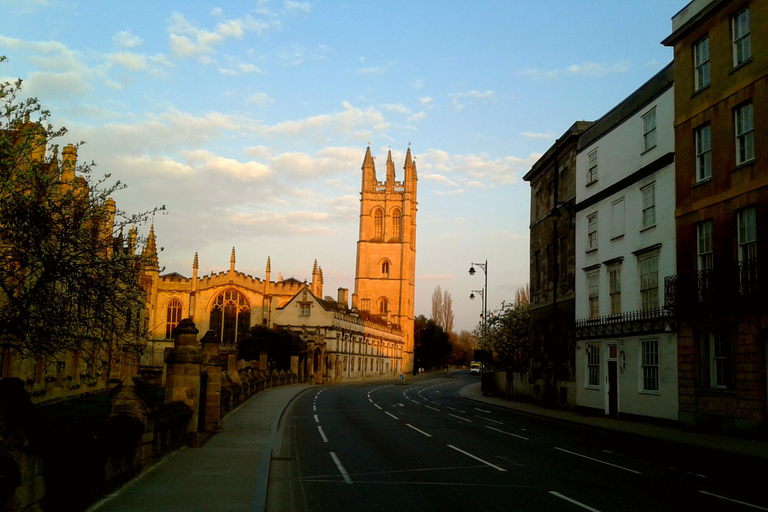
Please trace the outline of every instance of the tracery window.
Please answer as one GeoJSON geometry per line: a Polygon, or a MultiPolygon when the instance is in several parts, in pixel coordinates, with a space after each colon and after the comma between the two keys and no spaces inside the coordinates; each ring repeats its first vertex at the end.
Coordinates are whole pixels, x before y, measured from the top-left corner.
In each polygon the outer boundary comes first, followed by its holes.
{"type": "Polygon", "coordinates": [[[214,299],[210,312],[210,329],[216,333],[222,345],[236,345],[239,336],[247,332],[250,326],[250,319],[251,309],[250,304],[245,295],[234,289],[228,289],[221,293],[214,299]]]}
{"type": "Polygon", "coordinates": [[[182,312],[182,304],[180,300],[176,299],[172,299],[167,303],[166,310],[166,329],[165,338],[167,339],[171,338],[173,330],[180,321],[182,312]]]}
{"type": "Polygon", "coordinates": [[[374,211],[374,238],[379,238],[383,237],[383,210],[377,207],[374,211]]]}
{"type": "Polygon", "coordinates": [[[386,298],[382,298],[379,303],[379,313],[382,314],[386,314],[388,311],[388,302],[386,298]]]}
{"type": "Polygon", "coordinates": [[[392,237],[397,239],[401,238],[401,223],[402,225],[401,217],[401,213],[400,209],[396,208],[392,213],[392,237]]]}
{"type": "Polygon", "coordinates": [[[382,275],[383,277],[387,277],[389,276],[390,264],[388,260],[384,260],[381,265],[381,269],[382,275]]]}

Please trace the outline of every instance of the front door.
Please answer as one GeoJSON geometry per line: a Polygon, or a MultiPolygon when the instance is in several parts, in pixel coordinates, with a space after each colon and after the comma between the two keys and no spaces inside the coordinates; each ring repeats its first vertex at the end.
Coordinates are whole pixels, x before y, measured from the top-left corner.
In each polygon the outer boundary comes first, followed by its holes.
{"type": "Polygon", "coordinates": [[[617,347],[616,343],[607,343],[608,350],[607,365],[607,394],[606,415],[613,417],[618,417],[618,403],[619,399],[618,395],[619,391],[618,382],[618,368],[617,347]]]}

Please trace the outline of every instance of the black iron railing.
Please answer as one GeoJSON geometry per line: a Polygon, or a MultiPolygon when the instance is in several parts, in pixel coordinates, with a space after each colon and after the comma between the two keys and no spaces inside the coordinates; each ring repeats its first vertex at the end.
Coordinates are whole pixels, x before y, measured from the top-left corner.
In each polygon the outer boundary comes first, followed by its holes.
{"type": "Polygon", "coordinates": [[[758,269],[758,259],[743,260],[732,267],[720,267],[692,272],[686,272],[666,277],[664,281],[665,297],[664,308],[678,312],[682,309],[689,308],[712,307],[725,308],[744,307],[755,302],[754,299],[759,290],[758,269]]]}
{"type": "Polygon", "coordinates": [[[577,339],[587,339],[616,336],[624,336],[640,334],[647,334],[671,331],[677,328],[673,312],[666,308],[661,308],[633,311],[615,315],[609,315],[592,318],[578,319],[575,324],[577,339]]]}

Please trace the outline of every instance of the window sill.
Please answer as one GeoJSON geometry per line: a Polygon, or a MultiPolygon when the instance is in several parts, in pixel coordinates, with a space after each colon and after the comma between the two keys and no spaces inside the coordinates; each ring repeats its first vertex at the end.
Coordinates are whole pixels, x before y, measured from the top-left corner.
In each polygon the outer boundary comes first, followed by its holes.
{"type": "Polygon", "coordinates": [[[692,189],[693,188],[712,182],[712,178],[710,175],[710,177],[697,181],[692,185],[692,189]]]}
{"type": "Polygon", "coordinates": [[[587,385],[586,384],[585,389],[592,390],[599,390],[602,388],[599,386],[595,386],[587,385]]]}
{"type": "Polygon", "coordinates": [[[734,66],[734,68],[729,72],[729,76],[730,75],[736,72],[742,68],[746,66],[752,62],[752,57],[750,56],[749,58],[739,64],[734,66]]]}
{"type": "Polygon", "coordinates": [[[640,229],[639,232],[644,232],[654,228],[658,225],[657,224],[653,224],[653,225],[648,226],[640,229]]]}
{"type": "Polygon", "coordinates": [[[692,98],[702,93],[710,88],[711,82],[701,87],[693,92],[690,97],[692,98]]]}
{"type": "Polygon", "coordinates": [[[639,394],[656,396],[660,396],[660,394],[661,394],[659,390],[642,390],[638,392],[639,394]]]}
{"type": "Polygon", "coordinates": [[[592,253],[597,251],[599,249],[596,247],[588,249],[587,250],[586,248],[585,253],[592,253]]]}
{"type": "Polygon", "coordinates": [[[755,158],[753,158],[749,160],[738,164],[733,168],[731,172],[734,172],[739,170],[743,168],[753,166],[755,162],[755,158]]]}
{"type": "Polygon", "coordinates": [[[656,145],[655,145],[651,147],[642,151],[640,155],[644,155],[649,152],[653,150],[658,146],[656,145]]]}
{"type": "Polygon", "coordinates": [[[586,187],[588,187],[594,185],[599,180],[595,179],[591,181],[586,183],[585,186],[586,187]]]}
{"type": "Polygon", "coordinates": [[[620,234],[615,236],[610,239],[611,241],[615,241],[623,238],[624,236],[624,234],[620,234]]]}

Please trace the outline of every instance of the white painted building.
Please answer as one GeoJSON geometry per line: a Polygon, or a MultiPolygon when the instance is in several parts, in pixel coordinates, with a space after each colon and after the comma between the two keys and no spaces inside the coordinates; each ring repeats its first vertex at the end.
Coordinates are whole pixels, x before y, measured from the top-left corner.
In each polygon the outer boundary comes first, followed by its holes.
{"type": "Polygon", "coordinates": [[[631,415],[677,420],[678,401],[676,336],[674,319],[664,307],[664,277],[675,275],[675,209],[673,68],[670,64],[595,123],[581,135],[576,162],[576,212],[575,217],[576,277],[575,282],[577,407],[603,411],[607,415],[624,417],[631,415]]]}

